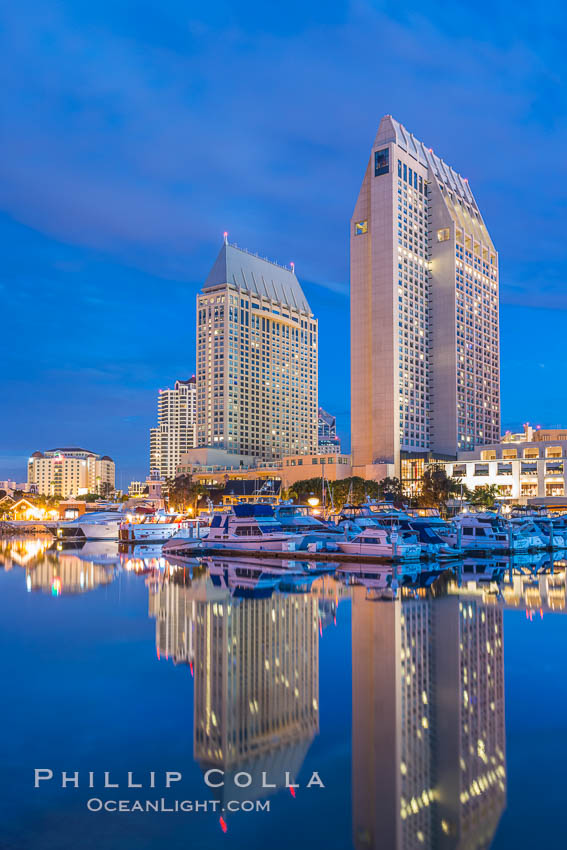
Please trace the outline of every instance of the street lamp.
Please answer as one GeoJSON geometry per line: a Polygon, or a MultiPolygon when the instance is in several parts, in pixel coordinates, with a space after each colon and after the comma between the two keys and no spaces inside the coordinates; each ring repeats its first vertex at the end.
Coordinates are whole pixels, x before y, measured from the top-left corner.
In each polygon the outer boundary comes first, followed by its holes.
{"type": "Polygon", "coordinates": [[[308,499],[308,504],[312,507],[316,507],[319,503],[320,499],[313,494],[311,494],[311,495],[308,499]]]}

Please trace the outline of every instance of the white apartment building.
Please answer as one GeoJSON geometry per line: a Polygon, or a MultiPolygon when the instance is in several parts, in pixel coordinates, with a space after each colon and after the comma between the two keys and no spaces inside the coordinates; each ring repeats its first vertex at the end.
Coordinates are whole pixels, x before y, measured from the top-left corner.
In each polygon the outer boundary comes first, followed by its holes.
{"type": "Polygon", "coordinates": [[[435,456],[454,456],[457,451],[495,442],[500,436],[498,276],[498,256],[467,181],[388,114],[381,120],[351,222],[351,401],[353,466],[358,473],[372,478],[372,464],[395,464],[397,474],[411,479],[403,463],[435,456]]]}
{"type": "Polygon", "coordinates": [[[567,433],[564,439],[549,440],[545,438],[530,440],[520,439],[514,442],[510,440],[476,449],[472,452],[459,452],[456,461],[445,464],[447,474],[459,478],[471,490],[484,485],[498,485],[500,497],[514,503],[526,503],[531,499],[553,499],[566,496],[565,479],[567,468],[567,433]]]}
{"type": "Polygon", "coordinates": [[[226,239],[197,300],[197,420],[198,446],[222,449],[232,454],[249,456],[267,461],[280,459],[284,456],[316,452],[318,435],[317,396],[317,380],[318,326],[293,269],[281,266],[230,244],[226,239]]]}
{"type": "Polygon", "coordinates": [[[64,498],[92,493],[108,496],[115,488],[115,463],[108,455],[102,456],[93,452],[75,447],[70,448],[56,448],[45,452],[37,451],[28,459],[28,482],[39,494],[64,498]]]}
{"type": "Polygon", "coordinates": [[[162,477],[174,477],[181,456],[196,446],[196,434],[197,398],[196,379],[194,375],[188,380],[177,380],[173,389],[160,389],[158,396],[158,425],[150,430],[150,470],[159,472],[162,477]]]}

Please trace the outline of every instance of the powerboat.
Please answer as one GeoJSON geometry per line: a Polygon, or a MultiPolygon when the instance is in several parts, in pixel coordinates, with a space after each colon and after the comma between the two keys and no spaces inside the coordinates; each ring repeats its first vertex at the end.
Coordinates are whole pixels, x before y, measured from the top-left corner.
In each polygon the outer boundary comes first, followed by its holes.
{"type": "Polygon", "coordinates": [[[349,554],[380,557],[392,560],[404,560],[419,559],[421,555],[421,547],[415,535],[401,536],[397,530],[391,530],[381,527],[369,527],[355,536],[352,540],[336,541],[340,551],[349,554]]]}
{"type": "Polygon", "coordinates": [[[337,526],[342,530],[346,530],[352,532],[361,531],[367,528],[377,527],[384,516],[373,510],[369,504],[355,505],[345,504],[338,515],[335,519],[337,526]]]}
{"type": "Polygon", "coordinates": [[[484,514],[465,513],[455,516],[447,531],[439,531],[439,535],[448,543],[468,552],[480,551],[484,552],[497,550],[502,551],[527,551],[529,547],[529,542],[523,534],[508,529],[500,518],[492,514],[484,514]]]}
{"type": "Polygon", "coordinates": [[[512,527],[521,535],[527,539],[529,549],[544,549],[550,547],[550,539],[549,530],[545,531],[539,526],[533,518],[529,517],[523,518],[514,518],[510,520],[512,527]]]}
{"type": "Polygon", "coordinates": [[[304,535],[302,546],[306,546],[310,543],[325,542],[336,542],[343,532],[336,525],[331,526],[311,514],[309,506],[283,503],[279,503],[274,509],[274,516],[285,532],[304,535]]]}
{"type": "Polygon", "coordinates": [[[285,531],[275,517],[274,508],[267,504],[235,504],[231,513],[219,514],[214,517],[210,527],[207,539],[207,549],[237,549],[261,551],[289,551],[295,549],[303,540],[305,534],[296,534],[285,531]]]}
{"type": "Polygon", "coordinates": [[[72,520],[57,522],[56,535],[58,541],[103,540],[118,540],[120,526],[124,518],[123,510],[106,510],[86,513],[72,520]]]}
{"type": "Polygon", "coordinates": [[[137,517],[130,517],[120,524],[119,537],[120,541],[125,543],[158,542],[165,542],[187,527],[188,521],[181,515],[169,514],[162,511],[156,513],[137,517]]]}

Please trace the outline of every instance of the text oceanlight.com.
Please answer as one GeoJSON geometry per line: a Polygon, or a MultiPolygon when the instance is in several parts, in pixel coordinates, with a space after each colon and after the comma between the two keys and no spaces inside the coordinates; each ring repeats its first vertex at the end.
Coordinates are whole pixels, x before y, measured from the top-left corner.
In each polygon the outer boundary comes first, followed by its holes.
{"type": "Polygon", "coordinates": [[[103,800],[99,798],[90,798],[86,805],[90,812],[106,812],[129,813],[133,812],[184,813],[213,812],[255,812],[270,811],[270,801],[232,800],[222,803],[217,800],[166,800],[162,797],[158,800],[103,800]]]}
{"type": "MultiPolygon", "coordinates": [[[[302,787],[323,789],[325,785],[317,772],[312,773],[306,783],[294,782],[292,771],[286,771],[273,775],[263,772],[257,775],[244,771],[226,774],[219,768],[210,768],[203,776],[204,784],[211,789],[223,789],[223,796],[232,787],[237,799],[220,801],[214,800],[168,799],[164,797],[154,797],[146,799],[105,799],[100,796],[92,796],[86,802],[87,809],[92,812],[115,812],[119,813],[136,812],[196,813],[201,812],[247,812],[270,811],[270,802],[257,798],[278,789],[289,789],[295,797],[295,789],[302,787]],[[239,799],[243,789],[250,794],[251,799],[239,799]]],[[[77,789],[91,789],[95,791],[132,789],[181,789],[183,781],[182,771],[151,771],[144,773],[129,771],[122,773],[107,771],[70,771],[54,772],[51,768],[34,769],[34,789],[40,789],[46,786],[55,786],[64,790],[77,789]]]]}

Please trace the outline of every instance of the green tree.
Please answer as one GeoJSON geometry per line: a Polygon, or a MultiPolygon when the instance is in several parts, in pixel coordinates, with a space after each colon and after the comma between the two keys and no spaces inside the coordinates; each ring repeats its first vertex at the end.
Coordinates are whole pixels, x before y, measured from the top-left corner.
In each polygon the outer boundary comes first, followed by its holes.
{"type": "Polygon", "coordinates": [[[207,488],[199,482],[193,480],[192,475],[184,474],[166,480],[166,487],[169,506],[178,511],[185,512],[190,508],[195,512],[198,499],[202,495],[207,493],[207,488]]]}
{"type": "MultiPolygon", "coordinates": [[[[363,479],[357,476],[329,482],[335,509],[340,510],[345,503],[360,504],[370,499],[377,499],[382,498],[380,486],[376,481],[363,479]]],[[[322,482],[321,477],[299,480],[288,488],[287,495],[297,503],[305,504],[312,495],[322,501],[322,482]]],[[[326,503],[330,502],[327,490],[326,503]]]]}
{"type": "Polygon", "coordinates": [[[107,499],[111,496],[115,489],[110,482],[102,481],[99,487],[100,498],[107,499]]]}
{"type": "Polygon", "coordinates": [[[475,488],[470,492],[469,499],[470,504],[474,506],[490,509],[494,507],[497,498],[500,492],[498,485],[492,484],[485,484],[475,488]]]}
{"type": "Polygon", "coordinates": [[[461,483],[459,479],[448,476],[444,468],[437,466],[433,466],[425,471],[422,480],[422,486],[421,493],[419,497],[419,503],[421,507],[431,507],[444,508],[447,501],[451,498],[460,494],[461,490],[461,483]]]}
{"type": "Polygon", "coordinates": [[[397,477],[386,477],[378,483],[378,487],[379,497],[386,500],[393,501],[394,505],[398,507],[404,502],[404,497],[402,483],[397,477]]]}

